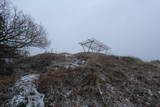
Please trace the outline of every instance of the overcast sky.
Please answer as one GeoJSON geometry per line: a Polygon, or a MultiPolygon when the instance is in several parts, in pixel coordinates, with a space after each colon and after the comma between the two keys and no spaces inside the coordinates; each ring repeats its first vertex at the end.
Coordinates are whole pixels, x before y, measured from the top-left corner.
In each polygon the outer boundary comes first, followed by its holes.
{"type": "MultiPolygon", "coordinates": [[[[52,47],[52,50],[58,52],[66,52],[75,53],[83,50],[78,44],[78,42],[83,41],[89,38],[94,38],[98,40],[111,47],[112,54],[125,56],[123,55],[139,57],[144,60],[160,59],[160,0],[13,0],[13,4],[18,7],[19,10],[23,10],[27,14],[31,15],[38,23],[42,23],[48,32],[48,37],[52,42],[49,51],[52,47]]],[[[31,53],[35,54],[39,52],[39,50],[35,50],[31,53]]]]}

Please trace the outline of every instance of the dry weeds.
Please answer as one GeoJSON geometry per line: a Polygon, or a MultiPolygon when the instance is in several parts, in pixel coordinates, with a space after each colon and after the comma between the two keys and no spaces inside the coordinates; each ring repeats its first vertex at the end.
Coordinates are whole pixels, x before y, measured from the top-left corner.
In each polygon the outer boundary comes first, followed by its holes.
{"type": "Polygon", "coordinates": [[[39,83],[39,90],[44,93],[45,93],[46,97],[45,102],[47,106],[60,107],[66,106],[69,107],[78,107],[85,106],[90,107],[94,106],[99,107],[125,107],[123,106],[132,107],[158,107],[160,104],[160,71],[159,67],[151,63],[144,62],[138,58],[126,57],[121,57],[101,54],[83,53],[74,55],[78,58],[87,60],[87,63],[83,66],[72,69],[61,69],[49,71],[41,75],[39,83]]]}

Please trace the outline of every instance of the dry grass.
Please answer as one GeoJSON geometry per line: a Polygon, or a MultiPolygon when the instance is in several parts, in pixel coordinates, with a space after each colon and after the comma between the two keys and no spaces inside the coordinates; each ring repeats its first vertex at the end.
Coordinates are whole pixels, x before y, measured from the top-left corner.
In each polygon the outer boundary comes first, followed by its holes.
{"type": "MultiPolygon", "coordinates": [[[[70,61],[65,58],[65,53],[59,54],[47,53],[43,53],[45,54],[40,54],[35,56],[27,57],[18,60],[14,65],[17,72],[31,73],[30,71],[41,73],[40,81],[38,81],[39,85],[39,91],[45,94],[46,98],[45,99],[46,106],[63,107],[63,106],[70,107],[94,106],[103,107],[125,107],[123,106],[132,107],[158,107],[160,104],[160,69],[159,65],[154,63],[144,62],[138,58],[128,57],[122,57],[110,55],[101,54],[93,53],[81,53],[75,54],[73,58],[81,59],[87,62],[82,66],[77,67],[73,68],[64,68],[58,67],[55,69],[54,63],[70,61]]],[[[12,85],[14,80],[12,76],[0,76],[0,104],[4,103],[9,97],[7,89],[12,85]]]]}
{"type": "Polygon", "coordinates": [[[8,99],[11,97],[9,93],[10,93],[10,88],[14,83],[15,79],[14,72],[14,67],[15,67],[13,63],[7,63],[4,61],[0,59],[0,107],[5,107],[5,105],[8,99]]]}
{"type": "Polygon", "coordinates": [[[160,78],[160,69],[152,63],[147,63],[137,58],[128,57],[108,56],[103,54],[82,53],[74,55],[78,58],[85,59],[89,59],[86,65],[82,67],[78,67],[74,69],[60,69],[42,74],[39,83],[39,88],[40,92],[46,93],[46,105],[59,106],[78,107],[85,106],[97,106],[104,107],[108,106],[111,107],[115,106],[122,107],[126,106],[131,107],[154,106],[158,106],[160,102],[160,82],[159,84],[160,78]]]}
{"type": "Polygon", "coordinates": [[[64,58],[64,56],[62,55],[51,53],[44,53],[42,54],[37,55],[35,56],[25,57],[20,59],[16,62],[18,70],[19,69],[20,69],[25,72],[30,73],[28,72],[33,71],[36,72],[34,71],[40,72],[38,73],[44,72],[46,71],[46,67],[50,65],[52,62],[52,61],[57,60],[63,60],[64,58]]]}
{"type": "Polygon", "coordinates": [[[4,106],[2,105],[6,104],[6,102],[11,96],[9,94],[10,90],[9,89],[13,84],[15,79],[13,75],[11,76],[6,76],[2,75],[4,76],[0,75],[0,106],[4,106]]]}

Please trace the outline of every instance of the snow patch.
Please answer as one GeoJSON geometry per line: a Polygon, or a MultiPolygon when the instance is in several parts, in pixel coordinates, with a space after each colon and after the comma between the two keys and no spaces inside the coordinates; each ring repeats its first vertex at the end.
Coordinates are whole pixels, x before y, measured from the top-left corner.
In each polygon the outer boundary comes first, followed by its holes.
{"type": "Polygon", "coordinates": [[[64,64],[64,68],[68,69],[69,68],[75,68],[85,64],[86,61],[75,58],[73,58],[75,59],[71,62],[64,64]]]}
{"type": "Polygon", "coordinates": [[[52,68],[53,68],[57,70],[59,68],[63,68],[67,69],[70,68],[74,69],[75,68],[86,64],[86,60],[79,59],[72,55],[66,55],[66,61],[57,62],[53,62],[53,64],[49,67],[52,68]]]}
{"type": "Polygon", "coordinates": [[[68,53],[64,54],[65,57],[68,58],[66,57],[71,57],[72,55],[73,54],[69,54],[68,53]]]}
{"type": "Polygon", "coordinates": [[[23,77],[21,77],[21,79],[16,82],[14,87],[13,88],[13,92],[15,93],[13,98],[11,100],[9,105],[12,107],[18,107],[22,105],[26,105],[26,107],[44,107],[44,101],[43,103],[44,95],[45,94],[41,94],[37,91],[36,86],[34,83],[35,80],[39,79],[39,76],[41,75],[37,74],[30,74],[32,75],[27,75],[23,77]]]}

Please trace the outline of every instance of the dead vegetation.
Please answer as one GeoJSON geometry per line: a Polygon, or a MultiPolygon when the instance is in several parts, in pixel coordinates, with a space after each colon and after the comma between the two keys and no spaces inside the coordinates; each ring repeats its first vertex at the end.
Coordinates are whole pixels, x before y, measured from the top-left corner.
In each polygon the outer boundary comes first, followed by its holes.
{"type": "Polygon", "coordinates": [[[10,62],[5,62],[5,60],[0,59],[0,107],[5,107],[5,103],[6,104],[8,99],[11,97],[9,93],[10,93],[10,88],[14,83],[15,79],[14,70],[14,64],[10,62]]]}
{"type": "MultiPolygon", "coordinates": [[[[41,74],[40,79],[38,82],[38,88],[39,92],[45,94],[45,106],[50,107],[64,107],[62,106],[69,107],[122,107],[156,107],[160,107],[160,69],[159,65],[152,62],[145,62],[137,58],[129,57],[124,57],[109,55],[93,53],[80,53],[72,55],[67,53],[57,54],[49,53],[45,53],[34,56],[21,58],[15,62],[14,67],[14,75],[21,74],[19,75],[24,75],[33,73],[37,73],[41,74]]],[[[14,82],[11,76],[4,76],[0,78],[0,103],[3,104],[10,97],[7,90],[14,82]]]]}
{"type": "Polygon", "coordinates": [[[35,72],[33,73],[37,72],[39,73],[46,72],[46,70],[47,66],[51,65],[52,61],[56,61],[54,60],[60,61],[65,59],[66,58],[62,55],[51,53],[42,53],[44,54],[40,54],[35,56],[25,57],[20,59],[16,62],[17,68],[17,69],[21,69],[20,70],[28,73],[31,72],[35,72]]]}
{"type": "Polygon", "coordinates": [[[151,63],[144,62],[140,59],[129,57],[122,57],[105,55],[101,54],[85,53],[75,54],[75,56],[80,59],[87,60],[87,62],[84,66],[76,67],[77,68],[59,69],[61,68],[55,70],[53,69],[41,75],[39,83],[39,91],[46,94],[45,102],[47,106],[54,106],[54,107],[58,106],[63,107],[63,106],[74,107],[79,107],[83,106],[92,107],[96,106],[101,107],[125,107],[123,106],[132,107],[156,107],[160,106],[160,71],[159,67],[151,63]]]}
{"type": "Polygon", "coordinates": [[[11,97],[8,93],[10,92],[10,86],[11,88],[13,84],[15,79],[13,75],[12,76],[8,76],[0,75],[0,107],[5,107],[5,103],[6,104],[8,99],[11,97]]]}

